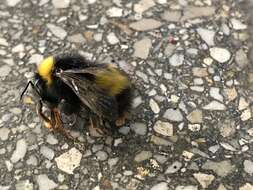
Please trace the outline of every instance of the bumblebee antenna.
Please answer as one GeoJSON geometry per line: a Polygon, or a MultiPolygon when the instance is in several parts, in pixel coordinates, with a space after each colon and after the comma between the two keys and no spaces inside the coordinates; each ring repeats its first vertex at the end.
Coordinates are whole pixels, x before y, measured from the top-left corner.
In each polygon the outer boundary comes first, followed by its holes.
{"type": "Polygon", "coordinates": [[[28,82],[25,88],[22,92],[20,96],[20,102],[22,100],[23,96],[26,92],[29,86],[31,85],[31,86],[35,92],[39,95],[40,93],[39,92],[32,81],[28,81],[28,82]]]}

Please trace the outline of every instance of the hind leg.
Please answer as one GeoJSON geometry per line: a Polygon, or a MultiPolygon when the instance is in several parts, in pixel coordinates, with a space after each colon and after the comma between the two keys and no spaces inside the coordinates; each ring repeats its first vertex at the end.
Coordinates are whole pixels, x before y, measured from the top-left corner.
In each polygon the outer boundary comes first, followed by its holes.
{"type": "Polygon", "coordinates": [[[128,112],[124,112],[115,122],[115,125],[118,127],[123,126],[126,122],[126,121],[129,117],[129,113],[128,112]]]}
{"type": "Polygon", "coordinates": [[[92,115],[93,116],[89,116],[90,123],[90,127],[96,131],[99,135],[109,134],[108,130],[104,128],[106,127],[103,126],[103,121],[101,117],[92,115]]]}
{"type": "Polygon", "coordinates": [[[119,117],[116,119],[115,124],[115,125],[119,127],[125,124],[126,120],[129,118],[130,114],[130,112],[132,104],[133,93],[131,88],[130,87],[126,89],[125,89],[119,94],[116,97],[118,103],[119,117]]]}
{"type": "Polygon", "coordinates": [[[42,110],[43,104],[42,106],[42,102],[41,100],[37,103],[36,107],[36,111],[39,116],[44,122],[44,126],[50,130],[51,132],[53,129],[52,121],[42,112],[42,110]]]}
{"type": "Polygon", "coordinates": [[[52,110],[51,108],[51,118],[54,132],[55,131],[57,131],[63,134],[66,138],[74,140],[72,139],[74,139],[67,130],[63,127],[63,123],[61,118],[61,114],[59,110],[57,108],[53,108],[52,110]]]}

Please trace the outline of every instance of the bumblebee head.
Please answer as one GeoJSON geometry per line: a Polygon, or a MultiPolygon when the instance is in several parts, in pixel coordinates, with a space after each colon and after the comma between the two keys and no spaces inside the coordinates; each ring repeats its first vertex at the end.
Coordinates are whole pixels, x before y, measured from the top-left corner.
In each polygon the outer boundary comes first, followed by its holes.
{"type": "Polygon", "coordinates": [[[38,66],[37,71],[39,75],[40,75],[42,79],[46,81],[49,86],[52,82],[52,75],[55,62],[53,56],[49,56],[51,57],[48,57],[41,62],[38,66]]]}

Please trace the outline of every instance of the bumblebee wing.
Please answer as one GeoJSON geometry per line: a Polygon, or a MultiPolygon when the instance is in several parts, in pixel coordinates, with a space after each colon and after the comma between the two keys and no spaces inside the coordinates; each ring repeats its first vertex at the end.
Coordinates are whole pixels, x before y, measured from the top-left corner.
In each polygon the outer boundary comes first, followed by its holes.
{"type": "Polygon", "coordinates": [[[98,115],[110,119],[116,119],[118,115],[117,108],[117,102],[115,98],[115,97],[109,95],[102,89],[97,86],[94,81],[91,80],[91,76],[90,75],[93,73],[88,72],[89,75],[84,75],[87,73],[85,69],[81,70],[77,70],[79,71],[72,70],[62,71],[59,73],[57,73],[57,76],[66,84],[73,90],[83,103],[85,105],[98,115]]]}
{"type": "Polygon", "coordinates": [[[81,75],[90,74],[96,76],[99,71],[101,72],[102,71],[108,70],[107,69],[106,65],[102,65],[102,64],[100,65],[95,65],[92,67],[90,67],[82,69],[70,69],[63,71],[60,72],[67,74],[67,73],[78,74],[76,75],[81,74],[81,75]]]}

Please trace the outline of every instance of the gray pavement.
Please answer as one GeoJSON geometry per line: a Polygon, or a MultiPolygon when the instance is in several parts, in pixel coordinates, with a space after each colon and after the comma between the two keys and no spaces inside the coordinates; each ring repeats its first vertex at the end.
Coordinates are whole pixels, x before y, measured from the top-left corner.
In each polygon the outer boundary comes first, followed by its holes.
{"type": "Polygon", "coordinates": [[[17,189],[17,190],[82,189],[102,190],[107,189],[133,190],[137,189],[168,190],[195,190],[199,189],[222,190],[253,190],[253,127],[252,112],[253,90],[252,41],[251,1],[225,0],[144,0],[137,1],[107,0],[2,0],[0,7],[0,128],[0,190],[17,189]],[[79,139],[80,143],[75,143],[59,134],[53,134],[45,128],[35,112],[35,105],[30,93],[24,98],[24,104],[19,103],[19,96],[27,81],[31,79],[37,64],[46,56],[70,51],[76,51],[91,60],[116,64],[128,73],[136,87],[133,106],[132,119],[123,127],[110,136],[99,137],[86,123],[80,129],[70,128],[72,135],[79,139]]]}

